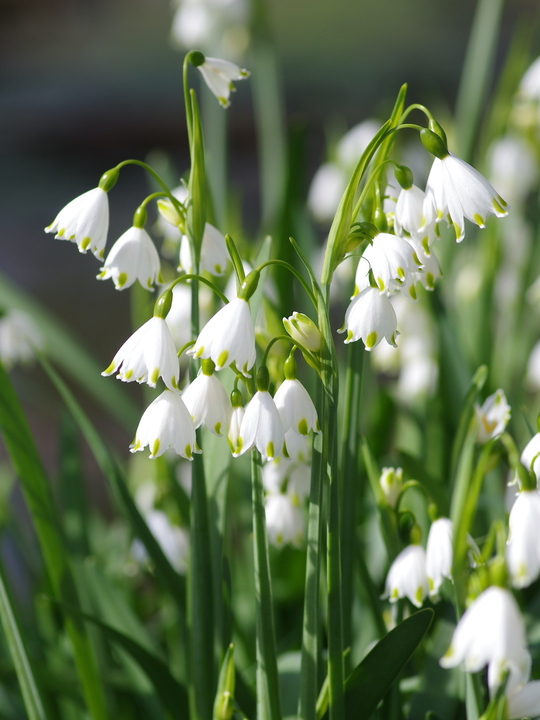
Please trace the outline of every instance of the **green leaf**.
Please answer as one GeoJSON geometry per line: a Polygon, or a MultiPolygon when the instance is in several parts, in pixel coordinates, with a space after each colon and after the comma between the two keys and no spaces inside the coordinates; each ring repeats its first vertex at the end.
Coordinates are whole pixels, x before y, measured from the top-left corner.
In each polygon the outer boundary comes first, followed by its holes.
{"type": "Polygon", "coordinates": [[[189,715],[188,698],[186,690],[171,674],[166,663],[133,639],[96,618],[88,614],[71,609],[82,619],[97,626],[109,641],[118,645],[125,650],[134,658],[150,679],[165,707],[169,712],[174,720],[185,720],[189,715]]]}
{"type": "Polygon", "coordinates": [[[137,408],[121,387],[113,385],[100,375],[104,367],[92,357],[92,353],[75,339],[71,329],[66,328],[40,305],[0,273],[0,307],[4,309],[17,308],[29,314],[41,330],[46,342],[45,351],[48,357],[66,372],[114,417],[124,427],[132,431],[133,416],[137,414],[137,408]]]}
{"type": "Polygon", "coordinates": [[[377,644],[360,663],[346,680],[345,687],[345,720],[368,720],[371,716],[384,696],[414,653],[431,624],[434,613],[432,609],[422,609],[403,621],[383,638],[377,644]]]}
{"type": "MultiPolygon", "coordinates": [[[[79,604],[72,568],[61,532],[62,524],[54,504],[50,487],[21,407],[12,385],[3,367],[0,364],[0,427],[7,450],[20,480],[26,503],[34,524],[54,594],[64,605],[77,608],[79,604]]],[[[88,708],[94,720],[106,720],[105,702],[94,652],[84,625],[75,617],[69,615],[66,619],[66,629],[72,645],[75,662],[88,708]]]]}
{"type": "Polygon", "coordinates": [[[11,601],[8,594],[4,578],[3,569],[0,569],[0,618],[19,682],[24,703],[29,720],[46,720],[46,716],[32,670],[20,632],[11,601]]]}
{"type": "Polygon", "coordinates": [[[60,377],[45,358],[39,358],[42,366],[64,401],[86,440],[100,468],[109,482],[113,495],[121,509],[128,519],[134,532],[144,544],[148,553],[155,565],[156,573],[168,589],[179,608],[183,616],[185,612],[185,586],[184,579],[176,572],[167,559],[158,543],[149,529],[132,498],[126,483],[123,472],[117,463],[82,409],[68,388],[60,377]]]}

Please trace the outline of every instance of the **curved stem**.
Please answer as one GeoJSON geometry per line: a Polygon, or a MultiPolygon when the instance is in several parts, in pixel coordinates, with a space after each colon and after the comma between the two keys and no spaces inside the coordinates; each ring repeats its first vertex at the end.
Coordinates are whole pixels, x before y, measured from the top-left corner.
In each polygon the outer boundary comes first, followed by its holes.
{"type": "Polygon", "coordinates": [[[408,116],[411,112],[415,110],[419,110],[423,112],[430,121],[433,117],[429,110],[423,105],[419,103],[413,103],[406,108],[402,114],[400,118],[400,123],[402,123],[408,116]]]}
{"type": "Polygon", "coordinates": [[[190,347],[194,345],[196,341],[195,340],[191,340],[186,343],[178,350],[177,355],[179,357],[190,347]]]}
{"type": "Polygon", "coordinates": [[[256,268],[259,272],[266,267],[272,265],[278,265],[286,268],[299,280],[309,297],[314,307],[317,308],[317,301],[307,282],[293,266],[285,261],[277,259],[270,259],[256,268]]]}
{"type": "MultiPolygon", "coordinates": [[[[195,280],[204,284],[210,288],[225,304],[230,303],[228,299],[220,289],[213,283],[211,281],[200,275],[195,273],[189,273],[179,277],[170,283],[160,296],[164,293],[172,290],[175,286],[181,282],[186,282],[189,280],[195,280]]],[[[159,300],[159,297],[156,302],[156,304],[159,300]]]]}
{"type": "Polygon", "coordinates": [[[162,188],[165,196],[170,200],[177,211],[180,215],[184,215],[183,205],[171,192],[166,184],[151,166],[144,162],[136,159],[129,159],[123,161],[116,166],[115,169],[119,170],[128,165],[136,165],[146,170],[162,188]]]}
{"type": "Polygon", "coordinates": [[[268,344],[266,348],[262,358],[261,365],[265,365],[270,350],[273,345],[277,342],[281,340],[287,341],[296,348],[303,351],[302,347],[288,335],[278,335],[273,338],[268,344]]]}

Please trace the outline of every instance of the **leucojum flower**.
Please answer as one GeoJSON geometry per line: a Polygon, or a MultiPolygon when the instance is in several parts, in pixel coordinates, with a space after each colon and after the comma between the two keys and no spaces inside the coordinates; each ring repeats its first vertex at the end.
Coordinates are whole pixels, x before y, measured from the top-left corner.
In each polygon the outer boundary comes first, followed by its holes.
{"type": "Polygon", "coordinates": [[[418,544],[411,544],[401,551],[392,564],[389,570],[386,581],[385,596],[389,598],[391,602],[397,602],[399,598],[407,597],[414,606],[421,607],[425,598],[428,594],[429,590],[428,580],[426,572],[426,554],[424,548],[418,544]]]}
{"type": "Polygon", "coordinates": [[[191,53],[193,63],[200,71],[207,86],[218,100],[222,107],[227,108],[230,104],[230,93],[236,90],[232,82],[248,78],[250,74],[248,71],[231,62],[221,59],[203,56],[202,53],[191,53]]]}
{"type": "Polygon", "coordinates": [[[130,287],[137,279],[143,288],[153,291],[155,282],[161,282],[159,253],[145,228],[134,225],[121,236],[112,247],[98,276],[100,280],[112,279],[118,291],[130,287]]]}

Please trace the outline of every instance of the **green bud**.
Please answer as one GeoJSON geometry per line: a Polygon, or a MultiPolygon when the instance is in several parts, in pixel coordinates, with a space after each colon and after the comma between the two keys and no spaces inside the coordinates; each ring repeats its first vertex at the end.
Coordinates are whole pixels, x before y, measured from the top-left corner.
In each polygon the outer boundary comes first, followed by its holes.
{"type": "Polygon", "coordinates": [[[284,375],[287,380],[295,380],[297,376],[297,367],[296,362],[292,353],[287,359],[284,364],[284,375]]]}
{"type": "Polygon", "coordinates": [[[412,527],[410,531],[410,544],[417,545],[421,544],[421,530],[419,526],[415,523],[412,527]]]}
{"type": "Polygon", "coordinates": [[[119,170],[116,168],[112,168],[114,169],[109,170],[102,175],[99,182],[98,187],[106,192],[108,192],[113,188],[117,181],[119,176],[119,170]]]}
{"type": "Polygon", "coordinates": [[[220,671],[213,711],[213,716],[214,720],[230,720],[233,714],[234,710],[235,675],[234,658],[234,646],[231,642],[226,652],[220,671]]]}
{"type": "Polygon", "coordinates": [[[428,126],[430,130],[440,137],[440,138],[444,143],[446,147],[448,144],[447,137],[445,132],[440,124],[432,118],[428,121],[428,126]]]}
{"type": "Polygon", "coordinates": [[[374,214],[374,223],[378,230],[378,232],[387,232],[388,228],[388,224],[386,214],[381,207],[376,207],[374,214]]]}
{"type": "Polygon", "coordinates": [[[420,131],[420,138],[425,148],[437,158],[442,159],[448,156],[448,148],[441,138],[435,133],[425,128],[420,131]]]}
{"type": "Polygon", "coordinates": [[[256,382],[257,390],[263,392],[268,390],[270,382],[269,373],[268,368],[264,365],[259,368],[257,375],[256,382]]]}
{"type": "Polygon", "coordinates": [[[412,172],[408,167],[401,165],[396,165],[394,168],[394,174],[401,188],[407,190],[411,188],[413,184],[413,176],[412,172]]]}
{"type": "Polygon", "coordinates": [[[133,226],[137,228],[144,228],[147,218],[147,212],[145,207],[139,206],[135,212],[133,218],[133,226]]]}
{"type": "Polygon", "coordinates": [[[165,319],[169,312],[171,307],[173,298],[173,294],[171,290],[165,290],[158,298],[154,306],[154,317],[158,317],[162,319],[165,319]]]}
{"type": "Polygon", "coordinates": [[[238,293],[238,298],[248,301],[256,291],[260,278],[260,272],[257,270],[252,270],[246,277],[238,293]]]}
{"type": "Polygon", "coordinates": [[[201,365],[201,369],[203,374],[207,376],[211,376],[214,374],[215,366],[214,362],[210,359],[203,359],[201,365]]]}
{"type": "Polygon", "coordinates": [[[230,400],[231,398],[231,406],[234,408],[243,406],[242,405],[242,395],[240,391],[236,388],[231,392],[230,400]]]}
{"type": "Polygon", "coordinates": [[[322,339],[321,334],[317,326],[309,317],[302,313],[295,312],[288,318],[283,318],[283,324],[287,333],[290,335],[293,340],[303,347],[312,352],[319,352],[322,346],[322,339]]]}
{"type": "Polygon", "coordinates": [[[187,57],[192,66],[198,67],[204,64],[206,59],[203,53],[199,51],[194,50],[189,52],[187,57]]]}
{"type": "Polygon", "coordinates": [[[491,582],[490,584],[505,588],[507,585],[508,575],[505,561],[503,557],[497,556],[493,560],[489,566],[489,578],[491,582]]]}

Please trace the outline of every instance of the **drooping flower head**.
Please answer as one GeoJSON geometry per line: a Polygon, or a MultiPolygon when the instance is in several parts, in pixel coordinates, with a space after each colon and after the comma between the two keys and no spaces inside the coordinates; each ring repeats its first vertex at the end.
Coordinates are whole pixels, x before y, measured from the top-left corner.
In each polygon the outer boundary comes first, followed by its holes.
{"type": "Polygon", "coordinates": [[[267,531],[270,543],[279,548],[286,544],[291,544],[295,546],[301,545],[303,541],[305,533],[305,524],[301,509],[293,501],[288,494],[277,493],[268,495],[265,502],[266,522],[267,531]]]}
{"type": "Polygon", "coordinates": [[[117,290],[122,290],[129,287],[137,280],[146,290],[153,290],[155,282],[161,282],[160,265],[160,258],[154,243],[144,228],[133,226],[118,239],[112,247],[98,276],[100,280],[112,279],[117,290]]]}
{"type": "Polygon", "coordinates": [[[427,182],[424,206],[424,225],[428,225],[435,221],[439,221],[448,215],[455,231],[457,242],[461,242],[465,236],[464,217],[483,228],[489,215],[503,217],[507,215],[506,203],[483,176],[470,165],[448,151],[446,144],[440,136],[428,129],[423,129],[420,134],[423,144],[435,157],[427,182]]]}
{"type": "Polygon", "coordinates": [[[274,400],[282,419],[284,431],[291,429],[300,434],[307,435],[310,430],[320,431],[317,412],[308,392],[296,377],[296,363],[292,354],[284,363],[285,380],[280,386],[275,395],[274,400]]]}
{"type": "Polygon", "coordinates": [[[481,407],[475,403],[475,412],[478,423],[477,440],[480,443],[484,443],[493,438],[497,437],[503,433],[510,419],[511,409],[507,402],[505,394],[502,389],[498,389],[496,392],[487,398],[481,407]]]}
{"type": "Polygon", "coordinates": [[[437,596],[444,579],[452,577],[453,547],[453,526],[452,521],[448,518],[441,517],[435,520],[431,525],[428,536],[426,550],[426,569],[429,585],[429,594],[433,597],[437,596]]]}
{"type": "Polygon", "coordinates": [[[193,452],[199,452],[197,447],[194,424],[189,411],[185,405],[178,391],[166,389],[151,403],[142,416],[135,434],[135,438],[130,446],[131,452],[142,451],[147,445],[152,459],[160,456],[169,448],[188,460],[192,460],[193,452]]]}
{"type": "Polygon", "coordinates": [[[390,567],[387,577],[384,597],[388,597],[392,603],[405,596],[417,607],[421,607],[425,598],[428,594],[429,589],[426,571],[426,554],[424,548],[417,544],[411,544],[401,551],[390,567]]]}
{"type": "Polygon", "coordinates": [[[506,551],[506,559],[513,586],[519,588],[527,587],[540,576],[540,544],[538,540],[538,533],[540,525],[540,494],[536,489],[520,491],[510,512],[509,521],[509,536],[506,551]]]}
{"type": "Polygon", "coordinates": [[[179,376],[179,364],[176,349],[169,328],[163,318],[154,316],[138,329],[121,347],[115,355],[110,365],[102,372],[102,376],[109,376],[118,371],[117,378],[125,382],[147,383],[151,387],[155,387],[160,376],[168,388],[172,390],[177,388],[179,376]]]}
{"type": "Polygon", "coordinates": [[[213,362],[209,360],[204,360],[199,374],[182,393],[182,398],[192,417],[196,428],[200,427],[203,423],[215,434],[220,436],[228,428],[231,406],[228,395],[224,387],[213,373],[213,362]]]}
{"type": "Polygon", "coordinates": [[[248,71],[231,62],[217,58],[205,57],[202,53],[196,52],[191,52],[190,57],[192,64],[196,66],[201,73],[206,84],[210,90],[218,100],[222,107],[227,108],[230,104],[230,93],[236,90],[232,82],[248,78],[250,74],[248,71]]]}
{"type": "Polygon", "coordinates": [[[497,586],[491,586],[475,599],[462,616],[454,632],[450,647],[440,662],[442,667],[449,668],[463,664],[466,671],[475,673],[488,665],[488,684],[491,692],[495,691],[502,681],[508,670],[509,674],[507,689],[526,682],[529,676],[530,664],[530,657],[527,646],[523,619],[513,595],[507,590],[497,586]]]}
{"type": "Polygon", "coordinates": [[[345,343],[353,342],[362,339],[367,350],[372,350],[384,337],[390,345],[396,347],[397,325],[397,320],[395,312],[387,295],[372,287],[367,287],[354,297],[346,311],[344,326],[338,332],[347,332],[345,343]]]}

